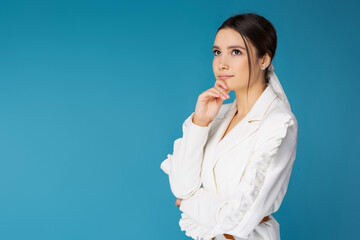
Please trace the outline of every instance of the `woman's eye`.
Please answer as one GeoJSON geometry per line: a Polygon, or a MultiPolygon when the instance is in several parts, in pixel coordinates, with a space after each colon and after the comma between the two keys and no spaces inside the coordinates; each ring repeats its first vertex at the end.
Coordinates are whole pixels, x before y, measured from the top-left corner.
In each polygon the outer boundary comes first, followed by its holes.
{"type": "MultiPolygon", "coordinates": [[[[242,53],[240,50],[236,49],[234,49],[233,52],[237,52],[238,53],[234,55],[241,55],[242,53]]],[[[215,50],[213,52],[215,56],[219,55],[217,53],[221,51],[215,50]]]]}
{"type": "Polygon", "coordinates": [[[236,49],[234,49],[233,52],[236,51],[240,53],[238,54],[236,54],[234,55],[238,55],[242,54],[240,50],[236,49]]]}

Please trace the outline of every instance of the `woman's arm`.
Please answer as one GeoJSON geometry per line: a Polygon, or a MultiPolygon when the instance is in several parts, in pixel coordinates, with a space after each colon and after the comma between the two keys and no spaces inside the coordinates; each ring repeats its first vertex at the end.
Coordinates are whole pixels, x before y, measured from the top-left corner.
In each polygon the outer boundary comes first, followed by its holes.
{"type": "Polygon", "coordinates": [[[199,95],[194,112],[186,119],[183,125],[183,137],[178,139],[174,143],[174,150],[172,155],[168,154],[168,158],[161,163],[161,167],[169,176],[169,178],[171,189],[176,198],[186,199],[192,196],[201,186],[201,169],[203,157],[203,148],[207,141],[209,131],[212,124],[222,106],[224,100],[230,97],[228,93],[229,89],[225,81],[223,80],[217,80],[212,88],[205,91],[199,95]]]}
{"type": "Polygon", "coordinates": [[[201,170],[203,155],[203,149],[208,137],[209,130],[212,124],[211,122],[208,126],[198,126],[192,121],[195,111],[183,122],[183,137],[175,140],[172,154],[167,155],[168,158],[161,163],[161,169],[169,175],[169,179],[171,190],[176,198],[186,199],[192,196],[200,187],[202,183],[201,178],[201,170]]]}

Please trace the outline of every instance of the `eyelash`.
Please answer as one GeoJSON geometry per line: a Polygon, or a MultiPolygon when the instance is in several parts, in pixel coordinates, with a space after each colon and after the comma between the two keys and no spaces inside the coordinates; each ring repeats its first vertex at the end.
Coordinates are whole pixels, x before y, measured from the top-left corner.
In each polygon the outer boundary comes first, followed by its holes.
{"type": "MultiPolygon", "coordinates": [[[[239,54],[234,54],[236,55],[240,55],[243,53],[238,49],[233,49],[233,51],[238,51],[241,53],[239,54]]],[[[218,50],[214,50],[213,52],[215,56],[217,56],[216,53],[218,50]]]]}

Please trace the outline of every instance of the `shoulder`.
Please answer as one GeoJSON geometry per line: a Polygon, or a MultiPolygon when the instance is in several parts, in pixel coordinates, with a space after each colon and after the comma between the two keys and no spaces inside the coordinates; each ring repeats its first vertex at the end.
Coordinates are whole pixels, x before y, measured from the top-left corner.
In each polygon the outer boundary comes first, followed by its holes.
{"type": "Polygon", "coordinates": [[[297,120],[294,114],[286,105],[281,99],[277,97],[271,105],[268,110],[263,117],[261,125],[264,125],[271,128],[270,126],[277,127],[283,126],[284,127],[295,126],[293,127],[297,128],[297,120]]]}
{"type": "Polygon", "coordinates": [[[298,131],[298,125],[297,120],[295,116],[291,110],[287,107],[285,103],[280,100],[282,99],[276,98],[267,111],[264,116],[260,124],[259,129],[259,146],[261,149],[264,145],[275,146],[279,146],[282,141],[286,138],[286,142],[290,143],[291,147],[289,148],[296,146],[298,131]]]}
{"type": "Polygon", "coordinates": [[[284,146],[282,151],[291,153],[295,150],[296,151],[297,142],[298,128],[297,120],[295,116],[290,109],[289,110],[283,101],[277,97],[268,110],[265,114],[261,122],[258,130],[259,134],[258,140],[256,144],[256,150],[266,151],[270,153],[274,153],[282,144],[284,146]]]}

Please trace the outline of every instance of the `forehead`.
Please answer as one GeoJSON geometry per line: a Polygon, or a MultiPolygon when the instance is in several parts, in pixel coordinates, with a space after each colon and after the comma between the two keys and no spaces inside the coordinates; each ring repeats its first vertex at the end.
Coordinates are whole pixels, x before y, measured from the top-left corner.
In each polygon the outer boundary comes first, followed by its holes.
{"type": "MultiPolygon", "coordinates": [[[[229,46],[234,46],[239,45],[245,48],[246,48],[244,41],[239,32],[231,28],[224,28],[226,29],[222,29],[217,32],[214,42],[214,45],[218,46],[222,49],[226,49],[229,46]]],[[[247,45],[250,51],[252,48],[252,47],[250,43],[245,39],[247,45]]]]}

